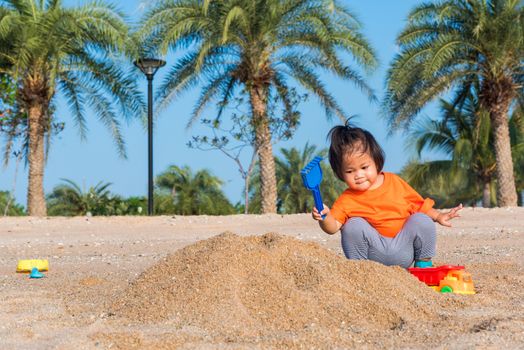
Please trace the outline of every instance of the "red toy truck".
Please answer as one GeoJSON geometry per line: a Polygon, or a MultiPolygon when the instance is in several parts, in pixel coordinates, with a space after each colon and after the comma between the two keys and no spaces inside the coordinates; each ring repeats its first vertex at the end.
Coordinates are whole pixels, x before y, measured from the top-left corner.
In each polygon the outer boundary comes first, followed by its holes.
{"type": "Polygon", "coordinates": [[[470,274],[464,271],[464,266],[443,265],[443,266],[423,268],[408,268],[408,271],[415,276],[421,281],[436,290],[442,293],[446,293],[451,292],[461,294],[475,294],[473,282],[470,274]]]}

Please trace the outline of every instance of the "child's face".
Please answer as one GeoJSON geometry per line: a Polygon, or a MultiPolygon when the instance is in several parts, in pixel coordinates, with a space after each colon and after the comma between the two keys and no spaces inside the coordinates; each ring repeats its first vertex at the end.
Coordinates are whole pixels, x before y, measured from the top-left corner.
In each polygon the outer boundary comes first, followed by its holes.
{"type": "Polygon", "coordinates": [[[345,157],[342,163],[344,174],[344,181],[350,189],[358,191],[365,191],[371,188],[379,176],[376,165],[372,157],[369,154],[357,151],[352,154],[345,157]]]}

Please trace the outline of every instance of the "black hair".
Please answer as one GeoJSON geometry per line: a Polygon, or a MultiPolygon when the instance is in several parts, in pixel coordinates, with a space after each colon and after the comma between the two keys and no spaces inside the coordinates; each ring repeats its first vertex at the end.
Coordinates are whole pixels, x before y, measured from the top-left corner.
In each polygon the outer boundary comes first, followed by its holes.
{"type": "Polygon", "coordinates": [[[345,156],[356,151],[361,151],[370,155],[373,159],[376,165],[378,172],[381,172],[383,168],[385,160],[385,156],[384,152],[371,133],[366,130],[350,125],[349,120],[348,120],[345,125],[339,125],[334,127],[329,131],[328,136],[331,142],[329,150],[329,162],[334,172],[340,180],[343,180],[344,169],[342,167],[342,162],[345,156]]]}

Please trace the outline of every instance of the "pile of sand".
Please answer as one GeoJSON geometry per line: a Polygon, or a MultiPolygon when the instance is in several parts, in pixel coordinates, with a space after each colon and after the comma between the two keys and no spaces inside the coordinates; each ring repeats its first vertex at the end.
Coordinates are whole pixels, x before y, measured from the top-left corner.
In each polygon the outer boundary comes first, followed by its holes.
{"type": "Polygon", "coordinates": [[[423,320],[429,320],[437,316],[441,305],[441,297],[404,270],[398,267],[388,267],[369,261],[350,261],[312,242],[303,242],[293,238],[272,233],[261,236],[241,237],[231,233],[225,233],[186,247],[167,257],[141,274],[112,306],[111,312],[129,322],[168,322],[177,328],[194,328],[213,335],[268,337],[290,332],[294,333],[316,329],[328,334],[349,329],[355,331],[399,329],[406,323],[423,320]]]}

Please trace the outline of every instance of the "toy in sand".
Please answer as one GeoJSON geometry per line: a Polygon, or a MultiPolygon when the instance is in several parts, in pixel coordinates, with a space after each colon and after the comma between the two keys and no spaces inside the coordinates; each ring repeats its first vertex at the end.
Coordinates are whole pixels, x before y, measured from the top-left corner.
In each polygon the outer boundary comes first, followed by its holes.
{"type": "Polygon", "coordinates": [[[475,294],[474,285],[470,274],[464,271],[465,267],[464,266],[442,265],[444,266],[419,268],[409,268],[408,271],[419,279],[420,281],[425,283],[433,289],[442,293],[475,294]]]}
{"type": "Polygon", "coordinates": [[[23,273],[29,273],[34,269],[32,268],[37,268],[39,272],[40,271],[48,271],[49,267],[49,265],[48,260],[44,259],[28,259],[24,260],[19,260],[17,266],[16,272],[23,273]]]}
{"type": "Polygon", "coordinates": [[[45,275],[39,271],[37,267],[34,267],[31,271],[29,277],[29,278],[36,279],[42,278],[46,276],[45,275]]]}

